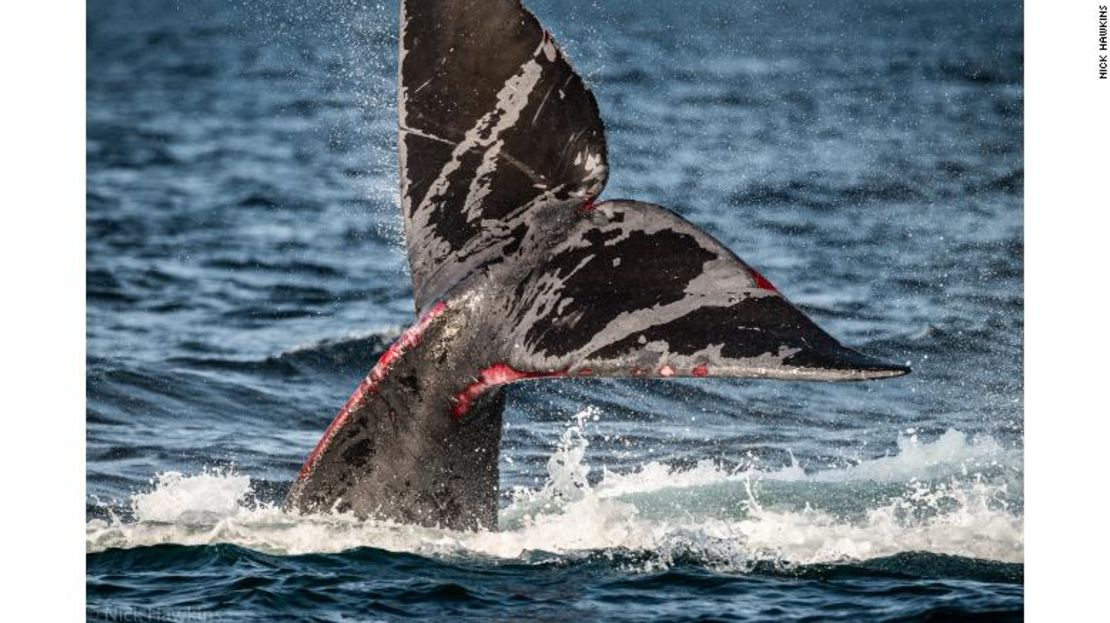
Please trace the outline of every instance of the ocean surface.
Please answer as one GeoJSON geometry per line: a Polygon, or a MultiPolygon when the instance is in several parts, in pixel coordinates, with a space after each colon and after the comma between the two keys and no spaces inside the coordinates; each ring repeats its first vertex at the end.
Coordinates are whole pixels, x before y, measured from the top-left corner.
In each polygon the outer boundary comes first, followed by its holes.
{"type": "Polygon", "coordinates": [[[346,620],[406,618],[680,620],[1014,620],[1023,612],[1023,6],[1012,2],[528,1],[593,88],[608,129],[611,175],[604,198],[632,197],[669,206],[722,240],[847,345],[915,368],[911,376],[882,382],[838,384],[736,380],[547,380],[511,386],[503,441],[500,531],[463,533],[332,516],[294,516],[277,508],[301,464],[345,399],[414,314],[397,197],[395,118],[397,8],[395,2],[113,1],[88,5],[87,106],[87,615],[90,620],[346,620]]]}

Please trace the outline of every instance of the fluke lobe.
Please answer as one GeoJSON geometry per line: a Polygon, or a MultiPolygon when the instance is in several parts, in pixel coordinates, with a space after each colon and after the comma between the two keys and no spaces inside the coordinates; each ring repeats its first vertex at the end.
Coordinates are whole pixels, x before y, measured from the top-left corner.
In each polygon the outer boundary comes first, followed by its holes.
{"type": "Polygon", "coordinates": [[[704,231],[663,207],[630,200],[598,201],[608,170],[604,131],[595,100],[551,36],[518,0],[409,0],[401,4],[398,117],[401,199],[418,319],[381,358],[340,411],[304,464],[285,504],[304,512],[352,512],[356,515],[463,530],[497,527],[498,460],[504,398],[499,386],[520,380],[561,377],[748,377],[793,380],[861,380],[899,376],[910,371],[844,347],[800,312],[765,278],[704,231]]]}

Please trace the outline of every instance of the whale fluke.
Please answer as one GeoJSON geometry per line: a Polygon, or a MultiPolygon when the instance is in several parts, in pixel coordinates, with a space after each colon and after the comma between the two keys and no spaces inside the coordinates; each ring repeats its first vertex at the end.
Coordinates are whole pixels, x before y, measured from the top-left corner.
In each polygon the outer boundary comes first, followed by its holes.
{"type": "Polygon", "coordinates": [[[331,511],[461,529],[495,528],[498,491],[498,458],[504,397],[498,387],[520,380],[565,377],[735,377],[838,381],[886,378],[910,372],[841,345],[789,302],[767,279],[698,227],[665,208],[632,200],[597,200],[609,173],[604,133],[595,100],[551,36],[517,0],[407,0],[401,7],[399,122],[401,196],[418,320],[383,356],[342,409],[307,460],[287,499],[288,507],[304,511],[331,511]]]}
{"type": "Polygon", "coordinates": [[[401,200],[417,309],[423,309],[472,272],[523,251],[535,251],[534,237],[571,224],[576,208],[599,194],[607,178],[607,160],[604,133],[596,102],[548,32],[515,0],[438,0],[402,2],[398,104],[401,200]]]}

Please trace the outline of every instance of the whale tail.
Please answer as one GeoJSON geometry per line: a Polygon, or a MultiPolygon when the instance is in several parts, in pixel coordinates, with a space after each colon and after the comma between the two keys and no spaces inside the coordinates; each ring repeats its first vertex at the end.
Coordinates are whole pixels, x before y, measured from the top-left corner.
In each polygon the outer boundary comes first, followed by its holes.
{"type": "Polygon", "coordinates": [[[507,308],[509,321],[497,337],[514,345],[505,363],[522,372],[618,376],[660,375],[741,376],[835,380],[895,376],[908,371],[843,347],[798,311],[764,278],[709,235],[663,207],[631,201],[596,202],[608,177],[606,137],[594,98],[550,34],[517,0],[408,1],[402,4],[399,103],[401,192],[416,307],[420,311],[476,275],[499,278],[506,298],[489,304],[507,308]]]}
{"type": "Polygon", "coordinates": [[[910,371],[846,348],[795,308],[769,281],[708,234],[665,208],[632,200],[597,201],[609,174],[605,136],[595,99],[551,36],[518,0],[408,0],[402,3],[398,102],[401,199],[416,307],[422,319],[386,354],[347,403],[308,460],[288,498],[291,506],[305,510],[338,509],[420,523],[475,528],[496,522],[497,459],[503,399],[494,387],[522,379],[575,376],[638,377],[744,377],[811,380],[860,380],[899,376],[910,371]]]}

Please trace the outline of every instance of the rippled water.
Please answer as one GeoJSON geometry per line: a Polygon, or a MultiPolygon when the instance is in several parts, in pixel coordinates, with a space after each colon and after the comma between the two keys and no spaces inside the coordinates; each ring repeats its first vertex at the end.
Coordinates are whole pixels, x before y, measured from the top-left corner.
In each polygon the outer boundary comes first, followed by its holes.
{"type": "Polygon", "coordinates": [[[501,532],[468,534],[333,517],[292,517],[274,508],[337,408],[413,313],[396,197],[395,116],[396,6],[392,3],[94,3],[88,7],[88,230],[87,596],[90,619],[129,615],[176,619],[396,617],[402,616],[827,619],[889,619],[967,615],[1020,617],[1023,604],[1022,235],[1022,33],[1020,4],[862,2],[529,2],[593,87],[609,132],[612,171],[606,197],[633,197],[669,206],[718,236],[846,344],[915,367],[912,376],[874,384],[815,384],[728,380],[542,381],[511,387],[503,447],[501,532]]]}

